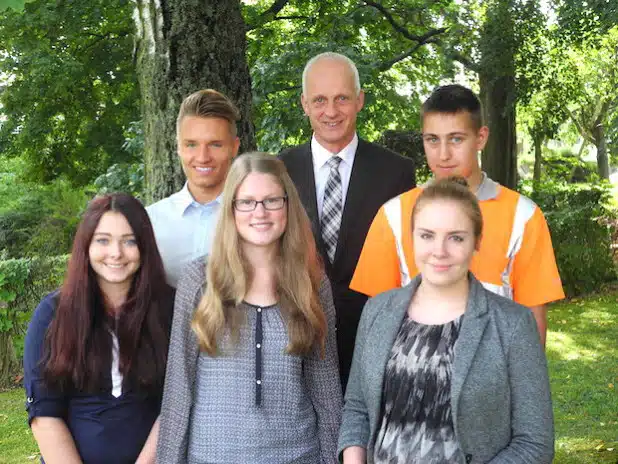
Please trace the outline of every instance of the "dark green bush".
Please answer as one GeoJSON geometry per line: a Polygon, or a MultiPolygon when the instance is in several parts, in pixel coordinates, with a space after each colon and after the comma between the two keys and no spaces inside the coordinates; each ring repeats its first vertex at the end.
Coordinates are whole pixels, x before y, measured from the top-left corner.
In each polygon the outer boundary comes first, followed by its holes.
{"type": "Polygon", "coordinates": [[[556,150],[550,150],[543,156],[542,182],[553,182],[557,181],[571,183],[594,182],[598,182],[599,178],[596,168],[596,163],[583,161],[574,153],[568,149],[556,150]]]}
{"type": "Polygon", "coordinates": [[[546,182],[529,195],[543,210],[550,229],[558,266],[566,294],[571,297],[599,289],[600,284],[618,279],[615,263],[612,254],[612,246],[611,228],[617,214],[608,207],[610,194],[609,185],[605,183],[594,184],[573,184],[546,182]]]}
{"type": "Polygon", "coordinates": [[[77,225],[91,195],[86,189],[72,187],[67,181],[57,180],[47,185],[40,185],[21,181],[15,173],[0,172],[0,250],[5,250],[10,257],[53,256],[69,252],[77,225]]]}
{"type": "Polygon", "coordinates": [[[23,340],[28,322],[34,309],[44,295],[58,287],[62,282],[67,263],[68,255],[45,258],[28,258],[0,260],[0,385],[6,384],[10,381],[10,377],[21,364],[21,359],[23,355],[23,340]]]}

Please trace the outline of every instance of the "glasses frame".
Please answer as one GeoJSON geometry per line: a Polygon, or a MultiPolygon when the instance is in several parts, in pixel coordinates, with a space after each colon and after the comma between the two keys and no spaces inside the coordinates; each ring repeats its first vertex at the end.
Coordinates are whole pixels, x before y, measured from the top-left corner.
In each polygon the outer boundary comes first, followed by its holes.
{"type": "Polygon", "coordinates": [[[253,202],[253,207],[250,209],[238,209],[238,203],[239,199],[233,199],[232,202],[233,210],[241,212],[254,212],[257,208],[258,204],[262,204],[262,207],[267,211],[277,211],[282,209],[286,206],[288,198],[287,196],[281,196],[277,197],[270,197],[260,201],[251,199],[241,199],[244,201],[249,201],[253,202]],[[271,208],[267,207],[265,202],[271,200],[277,200],[279,199],[283,200],[282,205],[276,208],[271,208]]]}

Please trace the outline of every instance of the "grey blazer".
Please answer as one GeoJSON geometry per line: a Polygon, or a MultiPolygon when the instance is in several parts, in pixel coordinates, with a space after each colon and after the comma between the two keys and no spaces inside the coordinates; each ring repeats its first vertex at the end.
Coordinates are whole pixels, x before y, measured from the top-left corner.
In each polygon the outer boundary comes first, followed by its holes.
{"type": "MultiPolygon", "coordinates": [[[[468,463],[527,463],[534,464],[551,463],[554,452],[553,417],[546,361],[533,315],[527,308],[488,291],[470,274],[470,293],[455,349],[451,389],[451,403],[455,433],[468,463]]],[[[375,441],[381,418],[383,375],[395,339],[412,297],[421,281],[419,276],[407,286],[383,293],[369,300],[365,306],[361,318],[346,395],[338,447],[340,461],[344,448],[357,445],[367,449],[367,462],[372,464],[375,441]]]]}

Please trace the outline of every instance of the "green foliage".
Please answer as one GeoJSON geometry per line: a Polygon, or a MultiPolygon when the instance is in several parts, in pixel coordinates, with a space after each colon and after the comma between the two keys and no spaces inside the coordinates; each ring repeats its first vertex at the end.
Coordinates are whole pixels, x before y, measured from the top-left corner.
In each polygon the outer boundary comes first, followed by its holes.
{"type": "MultiPolygon", "coordinates": [[[[142,199],[144,190],[144,163],[115,163],[108,168],[106,172],[95,179],[94,185],[99,194],[104,194],[116,192],[124,192],[129,193],[138,198],[142,199]]],[[[133,159],[143,159],[144,143],[143,125],[141,121],[131,122],[125,133],[125,141],[122,148],[129,153],[133,159]]]]}
{"type": "Polygon", "coordinates": [[[19,174],[23,171],[24,160],[16,159],[2,163],[0,157],[0,247],[9,257],[44,256],[51,256],[61,253],[68,253],[72,244],[73,236],[80,219],[81,214],[91,195],[84,189],[72,187],[69,182],[59,179],[44,185],[23,181],[19,174]]]}
{"type": "Polygon", "coordinates": [[[21,10],[24,8],[24,4],[29,1],[33,1],[31,0],[0,0],[0,11],[3,11],[9,8],[16,10],[21,10]]]}
{"type": "Polygon", "coordinates": [[[23,11],[6,10],[0,14],[0,74],[8,78],[0,95],[0,110],[7,118],[0,125],[0,153],[27,159],[28,179],[46,182],[63,176],[75,185],[86,185],[114,163],[135,161],[122,146],[124,142],[123,132],[128,125],[139,117],[139,95],[132,60],[132,4],[127,0],[61,1],[35,0],[26,4],[23,11]]]}
{"type": "MultiPolygon", "coordinates": [[[[32,310],[36,307],[43,296],[56,288],[60,286],[65,272],[68,255],[45,258],[28,258],[0,260],[0,338],[8,336],[10,341],[14,344],[13,348],[19,360],[23,355],[23,338],[32,310]]],[[[6,362],[7,353],[0,353],[0,366],[6,362]]],[[[5,384],[8,380],[0,377],[0,384],[5,384]]],[[[8,353],[8,358],[15,357],[8,353]]],[[[6,375],[6,371],[2,371],[3,375],[6,375]]]]}
{"type": "Polygon", "coordinates": [[[569,149],[556,151],[548,150],[550,152],[543,157],[543,168],[541,180],[545,182],[572,183],[593,182],[597,182],[599,178],[596,172],[596,164],[584,161],[569,149]]]}
{"type": "Polygon", "coordinates": [[[607,207],[610,192],[608,183],[571,185],[555,182],[546,182],[528,195],[543,209],[551,232],[553,245],[561,278],[567,295],[572,296],[597,290],[602,283],[617,280],[616,263],[612,260],[610,221],[615,220],[616,214],[607,207]]]}
{"type": "Polygon", "coordinates": [[[108,168],[107,172],[95,179],[94,185],[99,194],[104,194],[116,192],[124,192],[129,193],[137,198],[142,198],[144,185],[144,163],[138,163],[136,164],[114,164],[108,168]]]}
{"type": "Polygon", "coordinates": [[[558,18],[561,28],[561,34],[566,41],[577,42],[583,42],[591,40],[595,40],[609,29],[618,23],[618,4],[612,0],[554,0],[557,6],[558,18]]]}
{"type": "Polygon", "coordinates": [[[413,159],[415,164],[416,180],[417,185],[427,181],[432,175],[425,158],[422,135],[419,131],[385,131],[379,140],[378,143],[406,157],[413,159]]]}

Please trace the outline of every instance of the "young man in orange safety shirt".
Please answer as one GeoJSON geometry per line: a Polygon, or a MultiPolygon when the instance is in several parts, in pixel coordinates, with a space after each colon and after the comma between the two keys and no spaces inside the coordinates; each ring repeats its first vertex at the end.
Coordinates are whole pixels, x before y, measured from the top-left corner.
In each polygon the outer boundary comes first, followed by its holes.
{"type": "MultiPolygon", "coordinates": [[[[491,180],[479,167],[478,153],[485,146],[490,130],[482,124],[480,101],[472,91],[460,85],[448,85],[436,89],[422,106],[423,142],[428,165],[436,178],[455,176],[465,177],[471,190],[475,192],[480,204],[484,224],[481,244],[471,263],[471,272],[490,290],[529,307],[535,316],[542,342],[545,343],[547,322],[545,304],[565,297],[556,264],[547,223],[539,207],[528,198],[491,180]]],[[[351,289],[371,296],[407,284],[418,272],[414,261],[411,224],[411,213],[422,187],[417,187],[390,200],[381,207],[373,221],[365,241],[350,287],[351,289]]]]}

